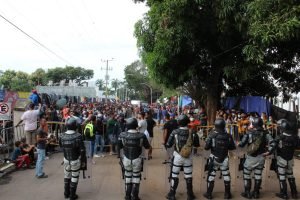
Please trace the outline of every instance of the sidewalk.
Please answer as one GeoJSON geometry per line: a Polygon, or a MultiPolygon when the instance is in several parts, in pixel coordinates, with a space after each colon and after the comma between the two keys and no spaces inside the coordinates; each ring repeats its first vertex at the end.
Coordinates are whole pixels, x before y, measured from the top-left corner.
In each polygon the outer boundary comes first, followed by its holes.
{"type": "MultiPolygon", "coordinates": [[[[50,155],[50,159],[45,161],[45,173],[50,176],[45,179],[39,179],[35,178],[34,170],[22,170],[14,172],[0,179],[0,195],[1,199],[18,200],[63,200],[63,178],[62,153],[50,155]]],[[[96,158],[96,164],[91,166],[92,179],[82,179],[82,172],[80,175],[80,180],[77,193],[81,199],[88,200],[119,200],[124,199],[124,184],[121,175],[120,167],[118,163],[119,161],[115,155],[111,156],[107,155],[103,158],[96,158]]],[[[168,178],[169,172],[169,166],[161,164],[164,160],[165,154],[164,150],[160,148],[161,133],[155,128],[153,159],[145,162],[143,177],[141,184],[140,196],[142,200],[164,200],[169,188],[168,178]]],[[[197,199],[204,199],[202,195],[206,186],[205,174],[203,174],[201,168],[203,160],[199,157],[194,157],[194,191],[197,199]]],[[[275,194],[278,190],[278,180],[273,177],[266,177],[266,168],[261,192],[262,199],[276,199],[275,194]]],[[[240,172],[235,172],[234,166],[237,162],[231,158],[231,173],[232,179],[233,199],[244,199],[239,195],[243,187],[242,178],[237,178],[237,173],[241,176],[240,172]]],[[[217,175],[216,180],[216,186],[213,194],[215,199],[223,199],[224,189],[223,180],[219,180],[217,175]]],[[[182,174],[180,176],[179,185],[176,196],[178,200],[185,200],[186,196],[185,181],[182,174]]],[[[300,183],[299,174],[300,160],[295,160],[295,165],[294,172],[299,186],[300,183]]]]}

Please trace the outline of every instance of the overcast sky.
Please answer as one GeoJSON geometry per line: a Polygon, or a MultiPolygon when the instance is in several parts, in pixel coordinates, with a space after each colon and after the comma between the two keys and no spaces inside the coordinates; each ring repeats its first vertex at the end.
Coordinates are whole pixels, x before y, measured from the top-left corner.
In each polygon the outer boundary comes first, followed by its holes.
{"type": "Polygon", "coordinates": [[[45,69],[57,67],[63,67],[66,65],[79,66],[94,70],[95,79],[99,78],[104,79],[105,71],[100,68],[105,68],[106,64],[103,60],[114,58],[114,60],[109,62],[109,66],[113,68],[109,73],[111,79],[115,78],[122,79],[124,76],[124,67],[139,58],[136,45],[136,40],[133,35],[134,27],[135,22],[142,18],[143,14],[147,11],[147,7],[143,4],[136,4],[131,0],[0,0],[0,15],[6,18],[56,54],[57,56],[43,48],[27,36],[6,21],[0,16],[0,70],[12,69],[18,71],[23,71],[30,73],[41,67],[45,69]]]}

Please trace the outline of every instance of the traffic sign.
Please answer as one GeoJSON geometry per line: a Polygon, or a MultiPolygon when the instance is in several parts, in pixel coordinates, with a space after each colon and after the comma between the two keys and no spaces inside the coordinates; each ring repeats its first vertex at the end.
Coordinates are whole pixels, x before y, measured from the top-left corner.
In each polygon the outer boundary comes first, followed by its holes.
{"type": "Polygon", "coordinates": [[[0,120],[10,120],[11,110],[11,103],[0,102],[0,120]]]}

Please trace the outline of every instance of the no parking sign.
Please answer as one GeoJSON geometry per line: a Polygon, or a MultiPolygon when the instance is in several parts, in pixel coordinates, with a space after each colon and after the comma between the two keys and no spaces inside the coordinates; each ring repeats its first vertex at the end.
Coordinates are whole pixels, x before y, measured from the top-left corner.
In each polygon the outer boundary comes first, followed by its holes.
{"type": "Polygon", "coordinates": [[[0,120],[10,120],[11,110],[11,103],[0,102],[0,120]]]}

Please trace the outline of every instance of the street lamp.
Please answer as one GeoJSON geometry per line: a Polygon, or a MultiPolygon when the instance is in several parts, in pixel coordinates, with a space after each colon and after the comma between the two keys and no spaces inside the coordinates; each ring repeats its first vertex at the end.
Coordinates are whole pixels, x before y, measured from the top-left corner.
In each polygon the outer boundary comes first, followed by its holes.
{"type": "Polygon", "coordinates": [[[144,85],[145,85],[150,88],[150,92],[151,102],[151,106],[152,104],[152,87],[149,85],[145,83],[140,83],[144,85]]]}

